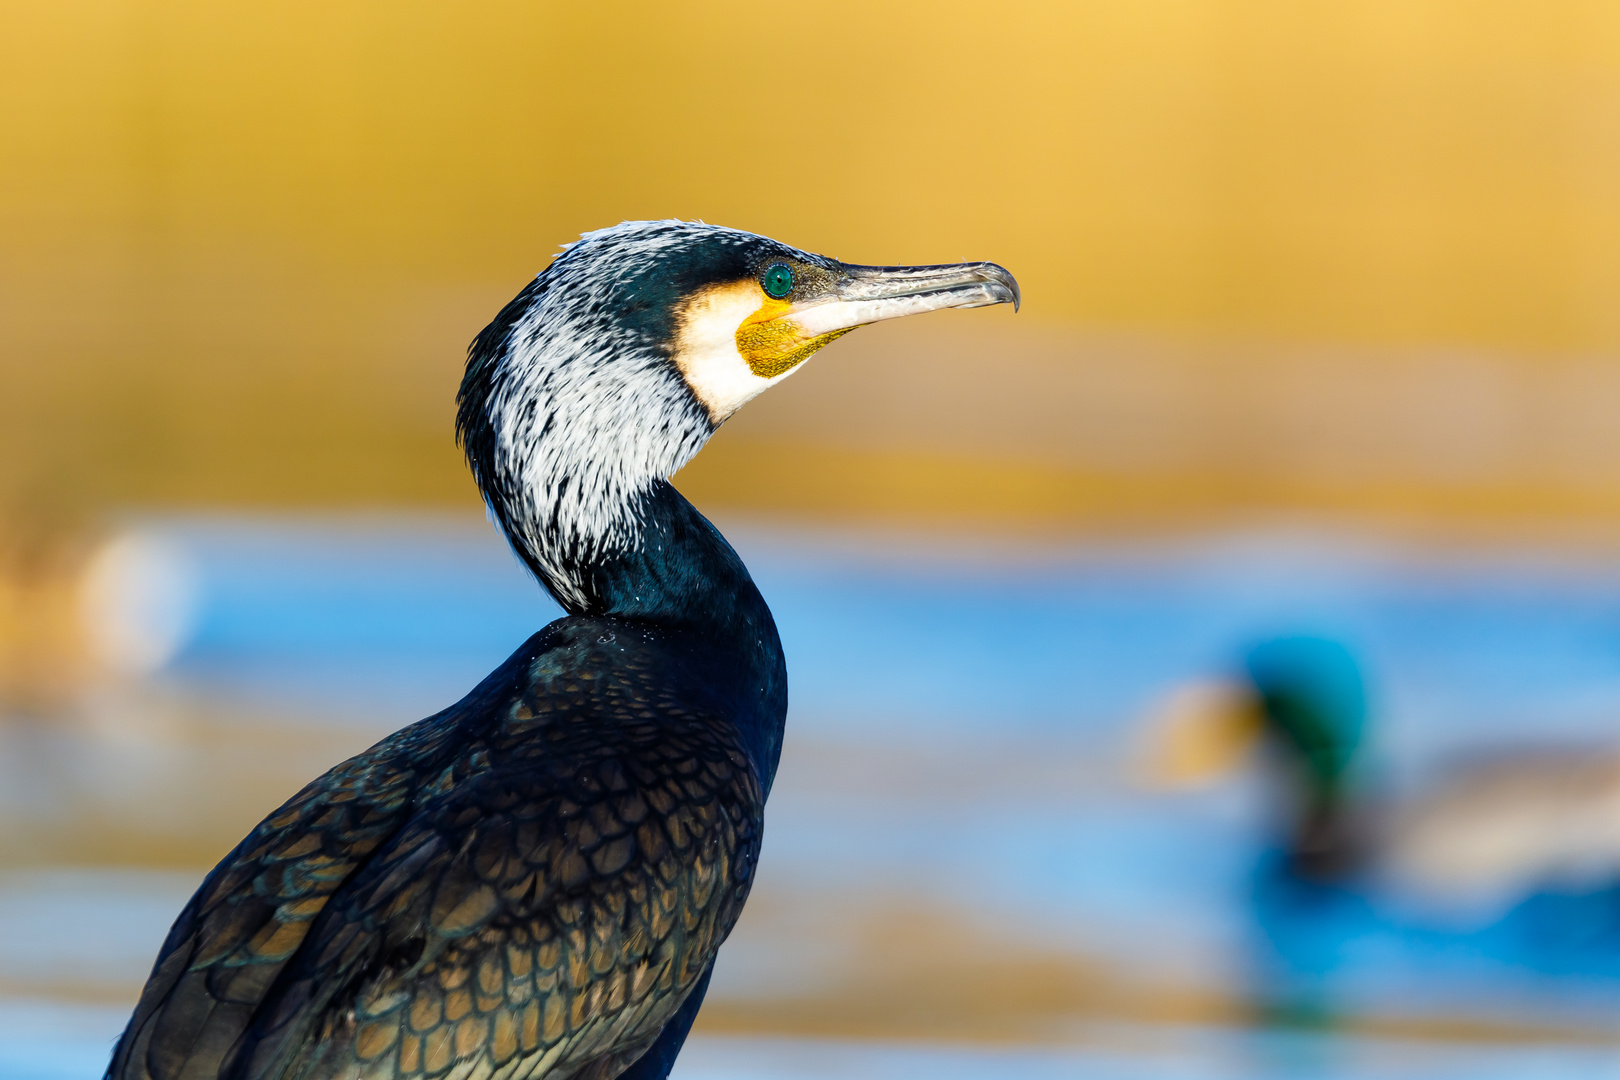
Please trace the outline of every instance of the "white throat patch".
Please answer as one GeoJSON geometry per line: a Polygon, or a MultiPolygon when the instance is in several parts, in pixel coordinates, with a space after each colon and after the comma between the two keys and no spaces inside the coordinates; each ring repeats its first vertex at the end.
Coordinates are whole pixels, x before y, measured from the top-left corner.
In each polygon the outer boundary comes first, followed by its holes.
{"type": "Polygon", "coordinates": [[[718,426],[749,401],[799,369],[798,363],[769,378],[756,374],[739,349],[737,335],[740,326],[760,310],[765,300],[757,282],[747,280],[704,290],[690,300],[679,314],[679,327],[674,344],[674,360],[690,389],[708,411],[712,421],[718,426]]]}

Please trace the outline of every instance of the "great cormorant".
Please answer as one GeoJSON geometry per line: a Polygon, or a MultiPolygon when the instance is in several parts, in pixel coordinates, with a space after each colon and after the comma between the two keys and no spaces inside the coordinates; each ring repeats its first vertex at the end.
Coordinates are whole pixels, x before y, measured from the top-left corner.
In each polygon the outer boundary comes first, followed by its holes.
{"type": "Polygon", "coordinates": [[[667,1075],[701,1003],[717,951],[743,907],[760,847],[763,808],[778,762],[788,699],[784,660],[772,615],[731,546],[668,481],[742,404],[789,375],[817,349],[859,325],[921,312],[1019,302],[1015,279],[995,263],[908,267],[852,266],[751,234],[696,222],[630,222],[588,234],[564,249],[473,341],[458,398],[457,432],[491,515],[521,558],[568,614],[536,633],[462,701],[333,768],[264,820],[207,877],[172,927],[108,1070],[110,1080],[368,1080],[409,1076],[461,1080],[658,1080],[667,1075]]]}

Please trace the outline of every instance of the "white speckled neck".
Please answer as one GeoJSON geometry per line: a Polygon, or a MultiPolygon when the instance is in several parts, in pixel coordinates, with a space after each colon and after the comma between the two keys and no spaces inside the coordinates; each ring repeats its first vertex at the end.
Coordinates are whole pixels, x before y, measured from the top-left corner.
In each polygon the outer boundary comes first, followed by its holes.
{"type": "Polygon", "coordinates": [[[590,234],[564,251],[540,277],[530,305],[513,323],[499,357],[484,410],[493,440],[492,476],[485,493],[494,517],[566,609],[585,610],[591,602],[583,570],[608,556],[633,550],[640,541],[639,496],[683,467],[711,437],[715,426],[663,349],[619,325],[609,291],[619,274],[665,246],[691,240],[691,230],[713,228],[672,222],[668,229],[619,233],[623,226],[590,234]]]}

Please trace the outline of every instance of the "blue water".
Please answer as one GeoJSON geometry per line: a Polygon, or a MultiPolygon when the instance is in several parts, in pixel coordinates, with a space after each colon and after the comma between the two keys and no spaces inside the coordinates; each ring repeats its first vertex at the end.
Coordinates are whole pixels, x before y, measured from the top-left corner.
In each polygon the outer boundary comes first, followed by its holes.
{"type": "MultiPolygon", "coordinates": [[[[888,775],[915,773],[907,748],[996,762],[1014,773],[1043,758],[1074,759],[1076,770],[1122,771],[1155,702],[1182,681],[1230,672],[1251,641],[1306,629],[1344,641],[1366,666],[1373,699],[1372,758],[1391,783],[1455,754],[1490,746],[1596,744],[1620,741],[1620,562],[1527,550],[1462,553],[1305,532],[1241,533],[1142,543],[1042,546],[940,541],[909,535],[774,530],[744,523],[726,528],[774,609],[791,667],[790,752],[772,820],[772,847],[783,878],[897,881],[981,911],[1018,909],[1043,929],[1089,942],[1143,941],[1142,950],[1208,958],[1244,949],[1249,872],[1260,855],[1252,802],[1237,790],[1190,798],[1153,798],[1095,778],[1040,787],[1013,778],[965,803],[869,790],[824,790],[794,774],[793,741],[826,741],[847,755],[898,753],[888,775]]],[[[451,702],[557,611],[485,523],[399,518],[342,520],[219,519],[155,521],[147,527],[182,553],[197,586],[192,632],[165,677],[232,699],[258,699],[339,721],[348,716],[391,727],[451,702]]]]}
{"type": "MultiPolygon", "coordinates": [[[[1257,960],[1253,875],[1264,853],[1252,775],[1191,794],[1147,790],[1133,776],[1144,719],[1166,692],[1187,680],[1230,673],[1251,641],[1300,630],[1342,639],[1365,663],[1372,692],[1374,765],[1394,785],[1419,782],[1449,756],[1507,744],[1600,745],[1620,742],[1620,561],[1528,550],[1467,553],[1300,532],[1225,534],[1151,543],[1028,545],[796,530],[723,522],[775,611],[791,668],[790,738],[769,815],[756,904],[836,912],[867,897],[925,898],[990,933],[1109,961],[1184,985],[1223,985],[1241,994],[1257,960]]],[[[557,611],[482,522],[376,517],[159,519],[136,524],[184,565],[194,601],[181,647],[153,683],[267,713],[382,732],[450,704],[557,611]]],[[[1073,1048],[1024,1052],[762,1040],[702,1040],[683,1064],[684,1080],[741,1076],[1554,1077],[1620,1073],[1612,1051],[1574,1047],[1490,1049],[1245,1033],[1136,1036],[1114,1030],[1073,1048]]],[[[1604,1025],[1620,1011],[1615,985],[1556,978],[1388,925],[1342,933],[1341,1000],[1405,1013],[1604,1025]]],[[[770,993],[836,958],[835,942],[750,939],[745,925],[723,955],[717,994],[770,993]]],[[[0,1077],[90,1076],[73,1056],[16,1057],[24,1024],[0,1007],[0,1077]]],[[[165,912],[189,878],[150,885],[151,926],[127,930],[132,966],[157,946],[165,912]]],[[[48,912],[70,879],[28,883],[20,910],[48,912]]],[[[32,951],[0,948],[0,981],[41,960],[32,951]]],[[[68,1044],[87,1015],[43,1025],[45,1045],[68,1044]]]]}
{"type": "MultiPolygon", "coordinates": [[[[1500,739],[1620,737],[1620,562],[1578,561],[1551,553],[1473,555],[1346,541],[1321,534],[1237,534],[1155,544],[1029,548],[933,544],[915,537],[790,533],[743,525],[728,529],[776,614],[790,664],[794,724],[866,729],[875,721],[900,729],[986,737],[1013,728],[1064,737],[1114,737],[1179,680],[1229,670],[1247,642],[1302,629],[1341,639],[1367,663],[1381,738],[1400,755],[1500,739]]],[[[152,527],[183,551],[200,585],[192,632],[171,671],[180,679],[326,709],[402,718],[446,705],[558,612],[485,525],[402,518],[337,520],[201,520],[157,522],[152,527]]]]}

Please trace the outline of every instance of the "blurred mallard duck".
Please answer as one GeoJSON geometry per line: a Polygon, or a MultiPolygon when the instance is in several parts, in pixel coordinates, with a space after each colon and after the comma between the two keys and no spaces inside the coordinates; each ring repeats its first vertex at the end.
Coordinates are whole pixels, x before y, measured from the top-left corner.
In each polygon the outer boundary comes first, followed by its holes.
{"type": "Polygon", "coordinates": [[[1295,636],[1264,641],[1247,652],[1238,679],[1182,691],[1168,712],[1160,771],[1169,780],[1187,782],[1225,772],[1259,748],[1259,767],[1271,813],[1271,831],[1256,872],[1253,897],[1261,927],[1293,977],[1319,977],[1336,965],[1345,939],[1356,934],[1394,932],[1409,943],[1455,948],[1543,972],[1620,975],[1620,750],[1502,748],[1443,769],[1427,788],[1398,799],[1383,795],[1367,762],[1368,694],[1359,663],[1343,644],[1319,637],[1295,636]]]}

